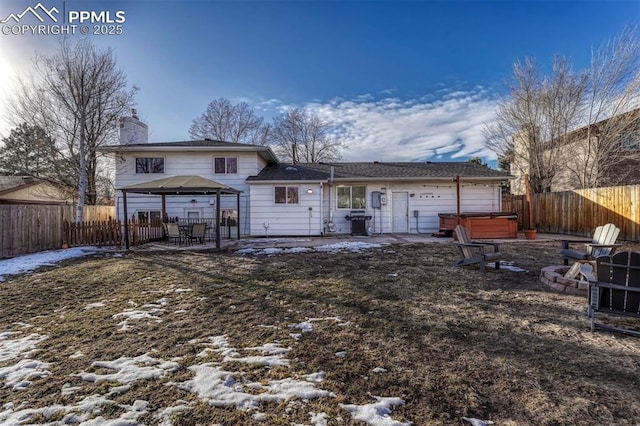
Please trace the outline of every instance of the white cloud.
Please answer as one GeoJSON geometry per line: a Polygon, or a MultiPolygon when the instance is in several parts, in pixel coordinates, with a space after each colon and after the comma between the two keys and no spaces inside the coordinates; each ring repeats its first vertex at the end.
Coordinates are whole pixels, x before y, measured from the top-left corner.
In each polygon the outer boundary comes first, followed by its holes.
{"type": "Polygon", "coordinates": [[[346,148],[342,153],[344,161],[403,161],[439,159],[446,155],[454,159],[463,159],[473,156],[479,156],[487,160],[495,160],[496,155],[483,145],[482,130],[484,123],[493,120],[496,105],[494,100],[479,86],[467,91],[447,91],[437,99],[432,95],[425,95],[415,99],[404,100],[397,97],[391,97],[375,100],[369,95],[363,95],[351,100],[337,99],[323,103],[313,103],[306,105],[322,117],[336,126],[335,136],[345,144],[346,148]]]}

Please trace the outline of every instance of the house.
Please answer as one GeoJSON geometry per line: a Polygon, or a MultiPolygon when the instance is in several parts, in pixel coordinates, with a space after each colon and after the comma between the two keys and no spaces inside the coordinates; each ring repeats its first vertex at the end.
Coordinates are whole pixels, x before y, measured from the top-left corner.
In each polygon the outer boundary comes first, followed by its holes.
{"type": "Polygon", "coordinates": [[[71,203],[74,200],[58,187],[48,182],[27,176],[0,176],[0,204],[47,204],[62,205],[71,203]]]}
{"type": "Polygon", "coordinates": [[[138,138],[130,136],[147,128],[138,125],[136,118],[128,117],[121,123],[121,144],[100,149],[115,158],[116,211],[120,219],[124,218],[123,188],[127,194],[127,213],[142,221],[162,217],[164,212],[170,218],[203,219],[216,217],[216,210],[220,211],[220,220],[227,226],[239,226],[239,234],[245,236],[317,236],[329,233],[350,234],[353,226],[366,225],[365,232],[382,233],[430,233],[438,230],[438,212],[456,212],[459,202],[461,211],[476,211],[495,212],[501,210],[501,183],[510,178],[509,174],[476,164],[463,162],[381,162],[298,164],[281,164],[269,147],[209,140],[198,140],[160,143],[148,143],[146,137],[138,138]],[[167,177],[184,177],[185,182],[196,176],[240,194],[218,197],[190,192],[186,196],[174,188],[169,196],[159,196],[157,191],[141,193],[140,188],[157,188],[167,177]]]}
{"type": "MultiPolygon", "coordinates": [[[[578,175],[591,174],[592,178],[584,181],[593,180],[593,176],[599,176],[600,186],[640,185],[640,109],[636,109],[572,131],[564,135],[561,141],[541,154],[546,157],[552,157],[559,166],[556,170],[548,191],[552,192],[567,191],[583,188],[578,175]],[[608,167],[606,171],[603,165],[603,154],[608,162],[615,163],[615,167],[608,167]],[[603,138],[601,134],[606,134],[608,138],[603,138]]],[[[514,154],[510,162],[510,173],[515,177],[510,183],[511,194],[520,195],[525,194],[524,181],[524,174],[531,174],[531,166],[528,153],[528,138],[532,136],[527,131],[523,131],[513,137],[514,154]]]]}
{"type": "Polygon", "coordinates": [[[321,235],[327,233],[352,233],[353,215],[364,215],[370,217],[367,226],[372,233],[433,233],[439,230],[439,213],[456,213],[459,193],[460,211],[473,212],[497,212],[501,210],[501,194],[500,183],[509,178],[508,174],[473,163],[463,162],[362,162],[305,164],[269,164],[256,175],[247,178],[250,187],[251,235],[321,235]]]}

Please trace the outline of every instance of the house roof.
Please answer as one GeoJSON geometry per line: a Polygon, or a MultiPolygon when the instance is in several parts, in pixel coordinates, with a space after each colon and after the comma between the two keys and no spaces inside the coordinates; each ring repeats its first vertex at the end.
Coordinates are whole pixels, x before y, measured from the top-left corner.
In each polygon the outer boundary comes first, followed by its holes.
{"type": "Polygon", "coordinates": [[[509,173],[491,169],[485,166],[467,162],[351,162],[347,163],[309,163],[292,165],[288,164],[275,164],[265,167],[258,175],[250,177],[246,180],[250,182],[271,181],[328,181],[331,177],[331,170],[333,167],[333,178],[338,181],[357,180],[425,180],[451,179],[457,176],[485,180],[501,180],[514,178],[509,173]]]}
{"type": "Polygon", "coordinates": [[[163,151],[196,152],[200,151],[218,152],[225,151],[248,152],[256,152],[269,162],[274,163],[278,161],[277,157],[268,146],[239,143],[235,143],[208,139],[196,140],[165,142],[102,146],[97,149],[99,152],[112,153],[155,151],[153,152],[163,151]]]}
{"type": "Polygon", "coordinates": [[[118,189],[124,192],[154,194],[177,195],[196,195],[221,193],[222,194],[237,194],[243,192],[228,186],[200,176],[191,175],[185,176],[174,176],[127,186],[119,188],[118,189]]]}
{"type": "Polygon", "coordinates": [[[25,176],[0,176],[0,194],[9,192],[37,184],[39,181],[33,177],[25,176]]]}

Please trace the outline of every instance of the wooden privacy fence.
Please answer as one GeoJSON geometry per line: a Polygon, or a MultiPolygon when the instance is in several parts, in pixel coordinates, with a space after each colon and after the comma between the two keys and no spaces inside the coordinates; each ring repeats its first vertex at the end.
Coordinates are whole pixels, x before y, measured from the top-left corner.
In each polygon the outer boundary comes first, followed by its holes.
{"type": "MultiPolygon", "coordinates": [[[[619,240],[640,241],[640,185],[626,186],[595,188],[560,192],[533,194],[532,197],[534,226],[541,232],[582,235],[591,236],[596,227],[608,223],[613,223],[621,229],[619,240]]],[[[520,230],[527,222],[524,195],[503,196],[502,210],[517,213],[520,230]]]]}
{"type": "MultiPolygon", "coordinates": [[[[75,217],[76,210],[75,206],[45,205],[0,205],[0,258],[12,257],[28,253],[61,248],[63,240],[65,221],[72,221],[75,217]]],[[[115,217],[115,206],[85,206],[84,215],[87,220],[102,221],[115,217]]]]}

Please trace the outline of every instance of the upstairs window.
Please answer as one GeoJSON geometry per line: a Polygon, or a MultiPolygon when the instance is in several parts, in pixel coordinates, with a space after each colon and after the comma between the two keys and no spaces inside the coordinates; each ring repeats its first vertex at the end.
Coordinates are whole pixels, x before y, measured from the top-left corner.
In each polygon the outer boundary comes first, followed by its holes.
{"type": "Polygon", "coordinates": [[[237,165],[238,161],[237,157],[214,157],[214,174],[237,174],[237,165]]]}
{"type": "Polygon", "coordinates": [[[275,186],[275,204],[299,204],[299,187],[295,186],[275,186]]]}
{"type": "Polygon", "coordinates": [[[136,173],[164,173],[164,157],[142,157],[140,158],[136,158],[136,173]]]}
{"type": "Polygon", "coordinates": [[[366,186],[337,186],[337,207],[340,209],[366,209],[366,186]]]}

